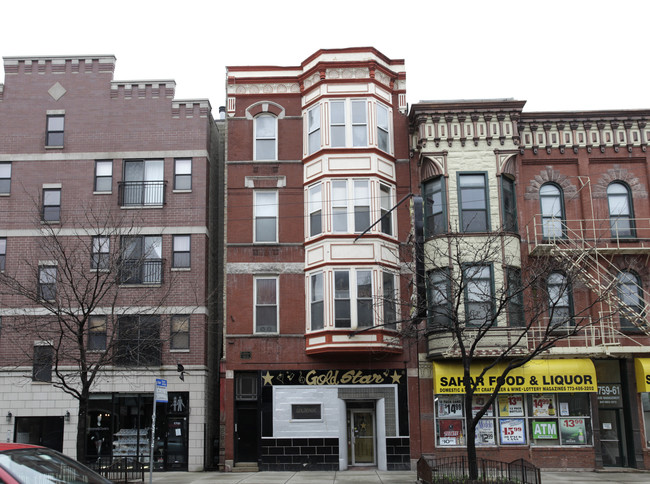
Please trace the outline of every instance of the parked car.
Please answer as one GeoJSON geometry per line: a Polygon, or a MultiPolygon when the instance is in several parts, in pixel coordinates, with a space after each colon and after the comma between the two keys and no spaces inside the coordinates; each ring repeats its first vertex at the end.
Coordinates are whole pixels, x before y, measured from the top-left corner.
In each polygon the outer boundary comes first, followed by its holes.
{"type": "Polygon", "coordinates": [[[10,443],[0,443],[0,483],[13,484],[31,484],[35,483],[42,484],[111,484],[111,482],[83,465],[53,449],[33,445],[10,443]]]}

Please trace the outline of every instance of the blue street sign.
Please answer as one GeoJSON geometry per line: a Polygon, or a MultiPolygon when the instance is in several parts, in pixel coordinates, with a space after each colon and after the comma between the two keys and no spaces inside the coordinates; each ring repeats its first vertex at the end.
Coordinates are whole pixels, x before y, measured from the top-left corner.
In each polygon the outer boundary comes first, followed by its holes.
{"type": "Polygon", "coordinates": [[[168,401],[167,380],[163,379],[156,379],[155,396],[155,402],[165,403],[169,402],[168,401]]]}

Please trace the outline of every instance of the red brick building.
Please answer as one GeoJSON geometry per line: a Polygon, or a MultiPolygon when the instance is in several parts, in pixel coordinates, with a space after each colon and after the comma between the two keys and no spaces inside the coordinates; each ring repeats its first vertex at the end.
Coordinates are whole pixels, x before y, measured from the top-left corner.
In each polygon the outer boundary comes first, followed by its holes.
{"type": "Polygon", "coordinates": [[[229,67],[227,85],[227,191],[226,298],[222,379],[223,463],[226,469],[249,466],[268,470],[301,469],[345,469],[351,466],[376,466],[381,469],[409,469],[418,452],[412,450],[419,436],[417,417],[417,352],[402,336],[410,315],[398,302],[408,296],[408,270],[403,277],[400,247],[412,231],[408,196],[412,191],[407,136],[404,61],[390,59],[372,48],[323,49],[293,67],[259,66],[229,67]]]}
{"type": "MultiPolygon", "coordinates": [[[[650,415],[649,385],[650,355],[648,244],[650,234],[648,192],[650,162],[647,153],[649,111],[559,112],[526,113],[523,101],[496,100],[421,102],[411,106],[411,144],[418,167],[424,202],[425,255],[434,253],[442,244],[462,240],[462,247],[495,245],[487,258],[456,258],[450,249],[447,259],[426,258],[429,301],[429,329],[425,357],[431,362],[431,375],[421,374],[423,455],[449,455],[465,448],[467,407],[462,384],[454,384],[452,377],[462,376],[461,351],[444,326],[452,321],[441,300],[457,286],[444,275],[462,275],[466,283],[457,297],[459,318],[465,318],[463,329],[471,341],[477,328],[490,327],[473,354],[479,371],[508,348],[505,364],[537,347],[549,328],[553,334],[569,334],[573,328],[582,328],[518,370],[480,421],[475,439],[479,456],[507,461],[522,457],[543,468],[649,467],[650,415]],[[498,304],[537,268],[544,259],[546,275],[503,307],[498,304]]],[[[490,391],[481,383],[471,407],[475,415],[490,391]]]]}
{"type": "Polygon", "coordinates": [[[0,431],[12,441],[46,444],[74,456],[78,428],[86,432],[87,458],[148,455],[155,378],[168,379],[168,404],[158,404],[154,461],[157,469],[200,470],[211,463],[217,423],[218,384],[214,369],[219,358],[218,297],[220,282],[215,268],[219,265],[222,224],[219,199],[222,164],[222,132],[211,116],[211,104],[205,99],[175,100],[173,80],[114,81],[115,58],[111,56],[4,58],[5,82],[0,88],[0,319],[0,408],[3,416],[0,431]],[[78,401],[60,389],[62,378],[79,381],[81,360],[93,364],[110,352],[113,356],[104,363],[91,390],[88,413],[78,411],[78,401]],[[46,333],[30,323],[39,319],[82,322],[79,346],[68,342],[59,345],[65,330],[46,333]],[[93,281],[107,285],[106,293],[94,292],[93,281]],[[177,364],[185,366],[184,382],[178,379],[177,364]],[[152,344],[146,349],[138,344],[146,340],[152,344]]]}

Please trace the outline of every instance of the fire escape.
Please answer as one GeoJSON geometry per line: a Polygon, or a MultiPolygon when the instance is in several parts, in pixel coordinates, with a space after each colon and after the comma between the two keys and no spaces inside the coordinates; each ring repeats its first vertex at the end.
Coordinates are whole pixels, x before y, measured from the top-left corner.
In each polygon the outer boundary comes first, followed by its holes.
{"type": "Polygon", "coordinates": [[[585,318],[575,323],[583,327],[578,335],[567,339],[567,349],[583,346],[594,351],[600,349],[606,353],[612,352],[611,347],[640,346],[639,337],[650,336],[650,326],[646,318],[650,311],[650,294],[635,282],[634,287],[638,292],[632,296],[638,301],[638,305],[631,306],[622,299],[627,295],[621,293],[619,286],[623,272],[613,261],[614,257],[623,255],[643,257],[646,265],[650,256],[650,219],[638,219],[628,218],[624,220],[613,217],[598,220],[594,215],[590,182],[588,177],[578,177],[580,185],[577,194],[587,189],[591,207],[591,219],[565,220],[537,215],[532,224],[527,227],[526,234],[530,255],[550,257],[581,281],[593,294],[597,303],[598,319],[585,318]],[[627,334],[621,330],[615,318],[616,313],[631,324],[641,333],[627,334]]]}

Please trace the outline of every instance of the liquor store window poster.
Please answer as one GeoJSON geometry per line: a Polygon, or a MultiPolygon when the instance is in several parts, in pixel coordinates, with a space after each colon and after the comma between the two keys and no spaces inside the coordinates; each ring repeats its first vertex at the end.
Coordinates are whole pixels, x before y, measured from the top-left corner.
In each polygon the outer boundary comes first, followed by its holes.
{"type": "Polygon", "coordinates": [[[499,419],[500,431],[500,439],[502,445],[513,445],[526,444],[525,419],[499,419]]]}

